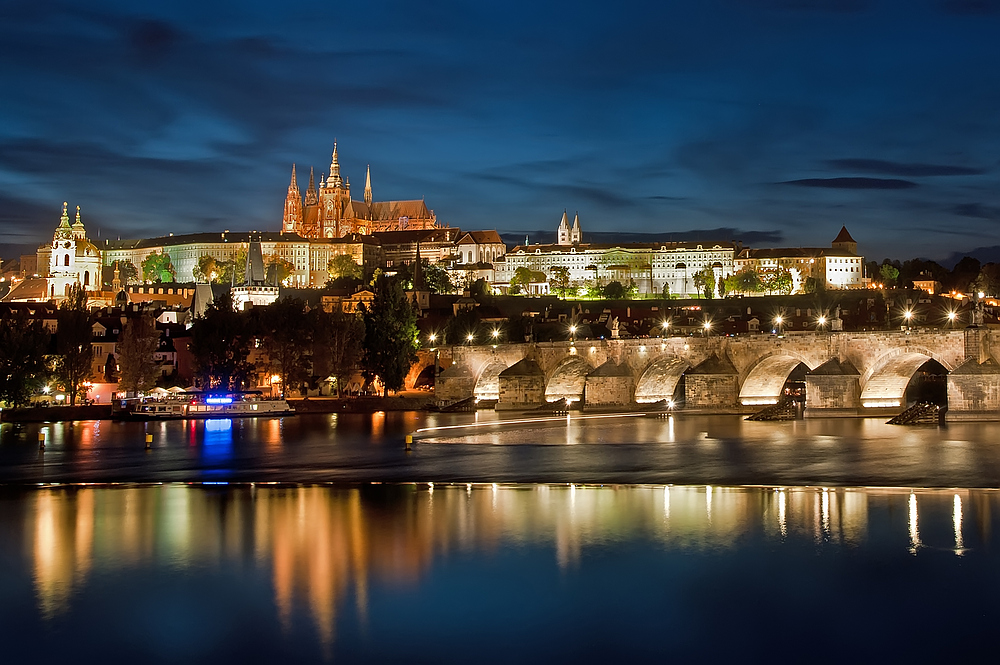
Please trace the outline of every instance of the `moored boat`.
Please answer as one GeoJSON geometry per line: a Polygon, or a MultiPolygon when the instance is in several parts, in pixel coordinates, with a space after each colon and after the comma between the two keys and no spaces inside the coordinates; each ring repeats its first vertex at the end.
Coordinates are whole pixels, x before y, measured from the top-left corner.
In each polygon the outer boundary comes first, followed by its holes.
{"type": "Polygon", "coordinates": [[[141,420],[237,418],[242,417],[270,417],[292,415],[296,412],[284,398],[267,398],[259,391],[246,392],[204,393],[181,393],[161,398],[139,398],[121,399],[113,401],[112,416],[118,419],[141,420]]]}

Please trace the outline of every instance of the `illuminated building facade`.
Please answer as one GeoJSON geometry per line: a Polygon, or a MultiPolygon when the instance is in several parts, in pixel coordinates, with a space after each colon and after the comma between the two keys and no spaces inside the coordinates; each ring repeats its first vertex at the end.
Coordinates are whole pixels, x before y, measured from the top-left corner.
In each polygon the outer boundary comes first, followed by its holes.
{"type": "Polygon", "coordinates": [[[711,267],[717,278],[729,276],[733,272],[736,246],[728,242],[675,242],[604,244],[584,243],[578,215],[570,228],[565,211],[557,230],[557,242],[553,244],[528,244],[517,246],[507,253],[503,260],[494,263],[496,276],[494,286],[502,290],[509,284],[517,269],[522,267],[545,274],[547,279],[552,277],[552,269],[556,267],[568,267],[570,283],[580,286],[587,284],[604,285],[616,281],[626,286],[634,282],[640,294],[663,293],[665,288],[670,294],[689,296],[697,293],[693,276],[707,267],[711,267]]]}
{"type": "Polygon", "coordinates": [[[864,288],[869,284],[864,275],[864,257],[857,254],[857,243],[843,226],[829,248],[781,248],[745,249],[736,257],[735,266],[737,271],[750,268],[758,272],[779,269],[788,270],[792,277],[792,293],[804,292],[807,279],[813,278],[826,288],[835,289],[853,289],[864,288]]]}
{"type": "Polygon", "coordinates": [[[341,176],[337,146],[335,142],[329,172],[325,179],[321,173],[318,190],[311,167],[309,185],[303,198],[298,185],[295,165],[293,165],[291,179],[286,196],[281,232],[295,234],[310,239],[337,238],[352,234],[369,234],[379,231],[392,231],[434,229],[437,225],[436,217],[423,200],[373,201],[370,166],[367,171],[363,200],[352,199],[349,179],[341,176]]]}

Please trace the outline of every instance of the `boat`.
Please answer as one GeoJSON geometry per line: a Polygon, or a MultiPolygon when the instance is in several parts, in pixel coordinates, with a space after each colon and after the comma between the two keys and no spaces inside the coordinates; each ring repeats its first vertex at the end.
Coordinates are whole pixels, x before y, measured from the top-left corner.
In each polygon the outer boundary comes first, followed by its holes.
{"type": "Polygon", "coordinates": [[[121,399],[114,400],[112,404],[112,418],[127,420],[205,419],[252,417],[271,417],[292,415],[296,412],[285,399],[266,397],[259,391],[217,393],[213,392],[187,392],[161,397],[148,397],[121,399]]]}

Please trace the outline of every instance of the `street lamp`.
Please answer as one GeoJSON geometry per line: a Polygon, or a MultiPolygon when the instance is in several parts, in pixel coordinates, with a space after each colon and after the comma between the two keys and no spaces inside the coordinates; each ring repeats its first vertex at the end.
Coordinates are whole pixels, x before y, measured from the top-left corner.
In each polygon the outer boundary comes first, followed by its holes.
{"type": "Polygon", "coordinates": [[[712,326],[711,322],[706,320],[703,324],[704,335],[707,336],[709,333],[712,326]]]}
{"type": "Polygon", "coordinates": [[[577,325],[573,324],[569,326],[569,330],[570,336],[571,341],[575,341],[575,334],[577,330],[577,325]]]}
{"type": "Polygon", "coordinates": [[[817,320],[817,324],[822,328],[826,326],[827,319],[825,315],[820,315],[817,320]]]}
{"type": "Polygon", "coordinates": [[[953,310],[951,310],[947,312],[947,318],[949,322],[952,326],[955,322],[957,318],[957,313],[953,310]]]}
{"type": "Polygon", "coordinates": [[[497,340],[500,334],[500,333],[499,329],[493,329],[491,334],[495,342],[497,340]]]}
{"type": "Polygon", "coordinates": [[[906,328],[909,329],[912,317],[913,317],[913,312],[910,310],[905,310],[903,316],[906,323],[906,328]]]}
{"type": "Polygon", "coordinates": [[[474,334],[470,332],[467,336],[467,340],[470,344],[473,342],[474,338],[474,334]]]}
{"type": "Polygon", "coordinates": [[[777,315],[774,319],[775,328],[778,334],[780,335],[782,331],[783,318],[781,315],[777,315]]]}
{"type": "Polygon", "coordinates": [[[428,338],[432,346],[433,346],[436,341],[437,337],[437,335],[433,333],[431,333],[428,338]]]}
{"type": "Polygon", "coordinates": [[[664,320],[661,325],[662,326],[664,335],[668,335],[669,334],[670,322],[669,320],[664,320]]]}

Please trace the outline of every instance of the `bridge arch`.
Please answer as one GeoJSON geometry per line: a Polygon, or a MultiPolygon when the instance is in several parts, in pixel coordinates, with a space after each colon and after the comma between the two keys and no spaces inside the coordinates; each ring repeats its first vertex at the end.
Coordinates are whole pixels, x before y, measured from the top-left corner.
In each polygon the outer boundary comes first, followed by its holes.
{"type": "Polygon", "coordinates": [[[673,398],[683,374],[690,366],[687,361],[676,356],[668,356],[659,358],[648,365],[640,377],[636,387],[634,400],[638,403],[650,403],[673,398]]]}
{"type": "Polygon", "coordinates": [[[500,360],[496,359],[487,364],[480,373],[475,385],[474,392],[475,398],[479,400],[499,400],[500,381],[499,374],[507,368],[507,364],[500,360]]]}
{"type": "Polygon", "coordinates": [[[586,383],[586,377],[593,369],[589,363],[577,356],[571,356],[560,362],[548,380],[545,390],[545,402],[553,402],[562,399],[567,399],[573,401],[579,401],[583,399],[586,383]]]}
{"type": "Polygon", "coordinates": [[[922,369],[934,374],[945,374],[952,369],[944,362],[935,358],[924,350],[892,351],[866,371],[861,394],[861,404],[863,408],[892,408],[905,406],[907,399],[907,390],[916,374],[922,369]]]}
{"type": "Polygon", "coordinates": [[[751,370],[743,382],[740,393],[739,402],[743,405],[756,405],[775,404],[780,400],[786,381],[795,380],[800,374],[803,379],[805,372],[812,368],[800,357],[793,355],[781,354],[767,356],[760,360],[751,370]]]}

